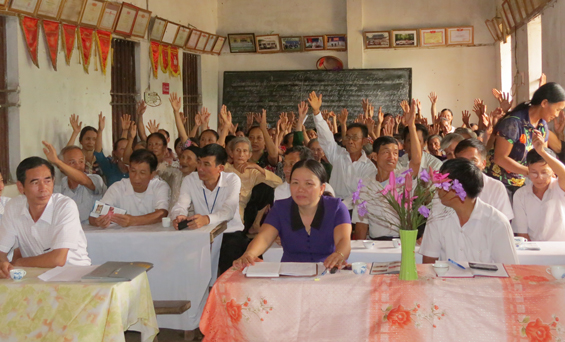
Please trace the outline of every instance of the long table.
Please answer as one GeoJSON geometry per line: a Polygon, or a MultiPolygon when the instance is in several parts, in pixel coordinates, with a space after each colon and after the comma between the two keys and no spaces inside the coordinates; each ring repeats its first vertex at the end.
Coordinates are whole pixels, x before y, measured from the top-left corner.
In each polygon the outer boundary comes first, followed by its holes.
{"type": "Polygon", "coordinates": [[[201,321],[200,327],[207,341],[384,341],[552,341],[565,339],[565,282],[547,274],[545,266],[520,265],[506,265],[509,278],[437,278],[431,265],[418,265],[419,279],[415,281],[399,281],[397,275],[372,276],[368,274],[356,275],[347,270],[314,278],[247,278],[239,271],[229,270],[218,279],[209,296],[201,321]]]}
{"type": "MultiPolygon", "coordinates": [[[[536,242],[540,247],[539,251],[516,250],[521,265],[565,265],[565,242],[551,241],[545,242],[536,242]]],[[[400,261],[401,257],[401,248],[394,248],[391,241],[374,241],[377,247],[373,249],[367,249],[363,247],[361,241],[352,241],[352,249],[348,262],[381,262],[400,261]]],[[[272,261],[277,262],[281,260],[283,252],[282,247],[275,243],[263,255],[264,261],[272,261]]],[[[416,246],[416,263],[422,263],[422,256],[419,252],[419,246],[416,246]]]]}
{"type": "Polygon", "coordinates": [[[87,240],[87,249],[93,264],[102,264],[107,261],[145,261],[153,263],[154,267],[148,274],[151,291],[154,300],[191,300],[191,309],[180,315],[157,315],[158,327],[183,330],[195,330],[198,326],[202,311],[208,295],[209,288],[215,280],[218,268],[219,252],[225,225],[213,226],[206,226],[196,230],[189,230],[177,231],[172,227],[164,228],[160,223],[146,226],[136,226],[124,228],[118,227],[112,227],[104,229],[87,225],[83,226],[87,240]]]}
{"type": "Polygon", "coordinates": [[[125,341],[124,330],[140,331],[142,342],[151,342],[159,331],[156,319],[147,275],[144,273],[129,282],[112,283],[44,282],[36,278],[48,269],[34,268],[25,268],[27,274],[21,282],[10,279],[0,279],[0,341],[59,341],[76,342],[125,341]]]}

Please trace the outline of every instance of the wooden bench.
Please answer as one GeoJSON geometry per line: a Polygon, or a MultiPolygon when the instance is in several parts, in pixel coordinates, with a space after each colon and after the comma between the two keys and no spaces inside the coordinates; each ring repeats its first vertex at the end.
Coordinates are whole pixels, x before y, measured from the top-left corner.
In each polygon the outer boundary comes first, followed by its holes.
{"type": "Polygon", "coordinates": [[[153,301],[156,316],[157,315],[173,314],[177,315],[181,314],[185,312],[191,308],[191,301],[186,301],[178,300],[176,301],[153,301]]]}

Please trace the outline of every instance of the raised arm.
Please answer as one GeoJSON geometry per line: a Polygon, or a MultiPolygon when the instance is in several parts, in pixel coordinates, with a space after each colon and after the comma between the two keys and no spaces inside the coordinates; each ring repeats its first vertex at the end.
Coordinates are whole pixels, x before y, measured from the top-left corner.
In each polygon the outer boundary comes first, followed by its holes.
{"type": "Polygon", "coordinates": [[[565,192],[565,166],[557,159],[548,154],[545,149],[546,145],[544,141],[543,135],[537,129],[533,133],[533,142],[534,148],[539,154],[547,163],[552,170],[557,175],[560,188],[565,192]]]}
{"type": "Polygon", "coordinates": [[[102,114],[102,111],[99,115],[98,133],[97,136],[95,146],[95,152],[102,152],[103,148],[103,144],[102,142],[103,138],[103,134],[102,134],[105,127],[105,118],[102,114]]]}
{"type": "Polygon", "coordinates": [[[182,105],[181,98],[174,92],[172,92],[169,98],[173,111],[175,118],[175,122],[182,144],[188,140],[188,136],[186,130],[184,126],[183,118],[180,111],[182,105]]]}
{"type": "Polygon", "coordinates": [[[143,100],[141,100],[137,105],[137,125],[139,137],[142,141],[146,141],[147,137],[143,120],[143,116],[147,108],[147,106],[143,100]]]}
{"type": "Polygon", "coordinates": [[[129,132],[128,142],[125,149],[123,157],[123,163],[129,165],[129,159],[133,151],[134,140],[135,140],[137,129],[135,122],[132,122],[129,132]]]}
{"type": "Polygon", "coordinates": [[[343,108],[341,112],[338,117],[341,127],[341,133],[342,139],[345,139],[346,138],[347,128],[348,112],[346,108],[343,108]]]}
{"type": "Polygon", "coordinates": [[[232,117],[231,112],[228,111],[226,106],[224,105],[223,104],[220,113],[220,117],[223,124],[221,127],[219,137],[219,138],[217,142],[220,146],[228,147],[226,146],[225,145],[225,140],[230,131],[231,128],[233,124],[232,123],[232,117]]]}
{"type": "Polygon", "coordinates": [[[266,149],[268,153],[268,160],[271,165],[276,166],[279,160],[279,156],[277,147],[270,136],[267,127],[267,114],[265,109],[263,109],[261,116],[260,128],[263,134],[266,146],[266,149]]]}
{"type": "Polygon", "coordinates": [[[411,158],[409,164],[415,174],[419,174],[420,164],[421,166],[422,151],[417,132],[415,123],[417,100],[413,99],[409,110],[405,117],[407,126],[409,130],[411,145],[411,158]]]}
{"type": "Polygon", "coordinates": [[[337,156],[337,152],[340,147],[335,141],[333,134],[326,122],[323,118],[321,114],[320,110],[322,103],[322,93],[318,97],[315,92],[309,94],[308,101],[314,115],[314,120],[317,130],[319,142],[328,160],[331,164],[335,163],[337,156]]]}
{"type": "Polygon", "coordinates": [[[434,124],[436,123],[438,119],[437,110],[437,101],[438,97],[436,93],[435,92],[431,92],[429,96],[429,98],[431,102],[431,113],[432,123],[434,124]]]}
{"type": "MultiPolygon", "coordinates": [[[[121,138],[123,138],[127,139],[130,126],[131,126],[131,116],[128,114],[123,114],[121,118],[121,127],[122,129],[121,138]]],[[[97,134],[100,135],[100,134],[101,133],[97,134]]]]}
{"type": "Polygon", "coordinates": [[[72,134],[66,146],[71,146],[75,145],[76,138],[79,136],[81,130],[82,122],[79,122],[79,116],[75,114],[72,114],[70,118],[70,123],[73,130],[72,134]]]}
{"type": "Polygon", "coordinates": [[[52,164],[56,166],[66,175],[72,180],[84,186],[93,191],[95,190],[95,186],[92,180],[83,172],[77,170],[70,166],[66,164],[58,158],[57,153],[55,149],[52,145],[44,141],[42,142],[45,147],[43,150],[47,158],[52,164]]]}

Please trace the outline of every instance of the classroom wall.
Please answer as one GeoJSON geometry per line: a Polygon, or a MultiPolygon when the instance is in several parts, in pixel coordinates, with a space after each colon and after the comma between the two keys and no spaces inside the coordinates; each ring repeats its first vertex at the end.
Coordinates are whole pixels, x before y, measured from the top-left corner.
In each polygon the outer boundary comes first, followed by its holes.
{"type": "Polygon", "coordinates": [[[418,0],[320,0],[310,1],[290,0],[283,2],[271,0],[225,0],[218,3],[218,30],[220,34],[253,32],[257,34],[303,35],[348,33],[349,46],[347,52],[335,52],[331,51],[269,54],[230,54],[227,45],[219,59],[219,97],[221,102],[224,71],[277,70],[303,70],[314,69],[316,60],[322,56],[332,55],[341,59],[346,67],[365,68],[413,68],[413,96],[422,100],[424,114],[430,117],[428,94],[435,90],[439,96],[438,108],[450,107],[455,114],[455,125],[461,124],[460,112],[472,108],[474,97],[484,98],[488,105],[494,106],[494,100],[489,90],[497,86],[496,49],[484,23],[485,19],[494,17],[495,5],[491,0],[440,0],[423,2],[418,0]],[[377,50],[366,50],[362,47],[362,31],[458,26],[473,25],[475,30],[475,47],[412,48],[377,50]]]}
{"type": "MultiPolygon", "coordinates": [[[[39,69],[31,62],[20,26],[15,17],[10,17],[8,25],[8,50],[16,53],[9,53],[9,86],[20,85],[21,91],[19,95],[20,107],[9,110],[10,126],[10,154],[12,175],[20,161],[28,156],[37,155],[43,156],[41,141],[46,140],[53,143],[57,149],[64,147],[72,131],[69,122],[69,117],[73,112],[79,115],[84,125],[98,126],[98,113],[102,111],[107,118],[104,139],[105,153],[111,152],[112,137],[110,96],[111,80],[111,59],[109,59],[106,75],[101,73],[97,55],[93,51],[88,75],[79,61],[79,51],[75,48],[70,66],[66,65],[62,45],[59,46],[58,63],[58,71],[54,71],[48,59],[43,31],[40,31],[39,44],[39,69]]],[[[149,41],[131,38],[138,43],[138,73],[137,77],[138,91],[142,94],[150,83],[151,90],[159,92],[163,103],[159,107],[149,108],[144,116],[145,120],[155,119],[171,133],[171,145],[177,135],[168,97],[161,94],[163,81],[170,83],[170,91],[182,92],[182,84],[181,77],[173,77],[163,74],[160,70],[158,80],[150,76],[149,41]]],[[[149,8],[156,15],[183,24],[191,24],[202,30],[215,33],[218,19],[217,1],[179,0],[148,0],[149,8]]],[[[202,55],[201,60],[201,89],[203,96],[203,102],[213,113],[217,111],[218,56],[202,55]]],[[[146,0],[129,0],[136,6],[146,8],[146,0]]],[[[210,124],[215,127],[217,118],[213,117],[210,124]]],[[[18,101],[18,95],[11,95],[12,101],[18,101]]]]}
{"type": "Polygon", "coordinates": [[[551,3],[544,11],[541,18],[542,24],[542,70],[547,76],[547,80],[555,82],[565,86],[565,55],[563,45],[565,38],[565,23],[563,19],[563,13],[565,13],[565,0],[558,0],[551,3]]]}

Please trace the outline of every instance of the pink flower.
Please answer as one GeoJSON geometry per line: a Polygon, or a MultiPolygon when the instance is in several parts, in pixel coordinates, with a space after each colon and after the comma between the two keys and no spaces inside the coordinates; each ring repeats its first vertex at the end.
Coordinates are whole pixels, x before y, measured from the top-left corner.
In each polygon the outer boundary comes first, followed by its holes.
{"type": "Polygon", "coordinates": [[[432,173],[432,181],[435,183],[440,183],[446,181],[447,181],[447,176],[448,178],[449,174],[443,174],[438,171],[433,170],[432,173]]]}

